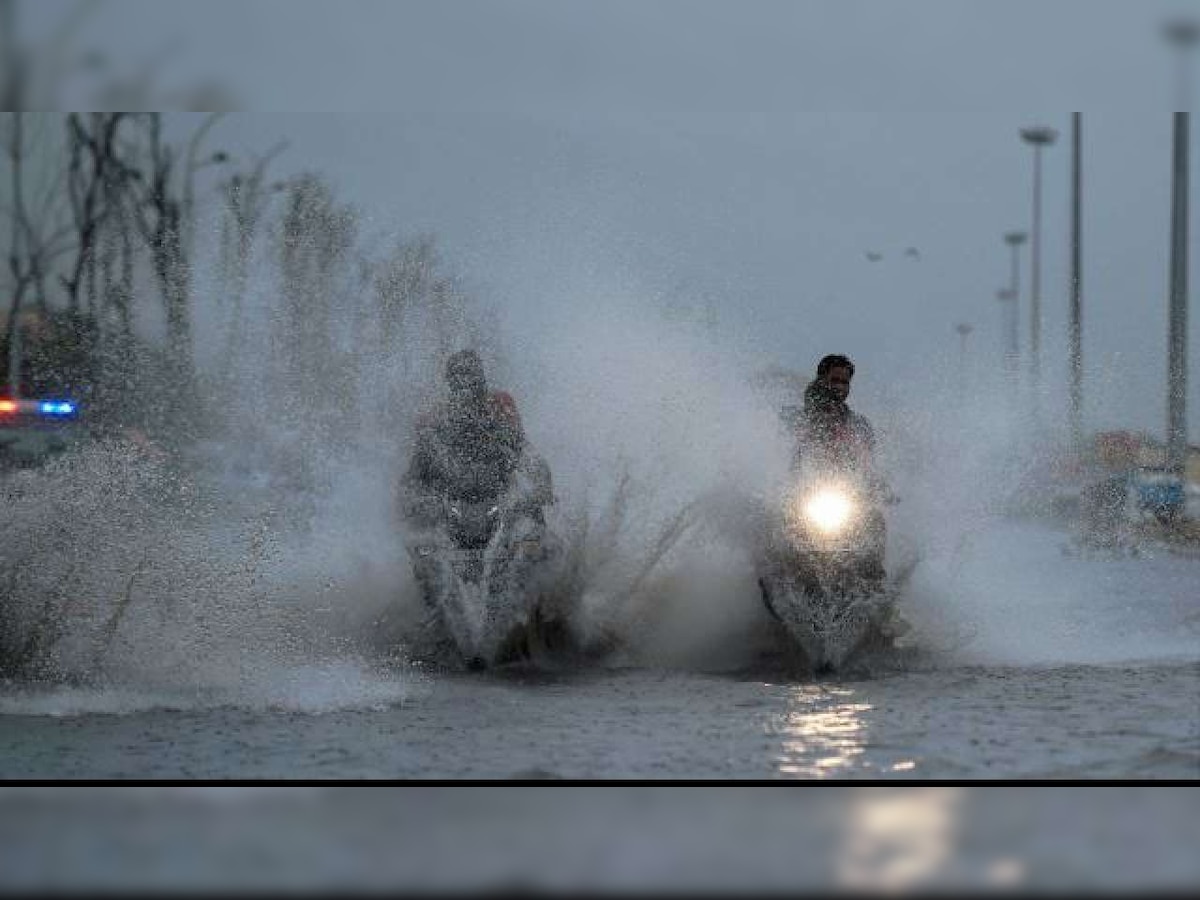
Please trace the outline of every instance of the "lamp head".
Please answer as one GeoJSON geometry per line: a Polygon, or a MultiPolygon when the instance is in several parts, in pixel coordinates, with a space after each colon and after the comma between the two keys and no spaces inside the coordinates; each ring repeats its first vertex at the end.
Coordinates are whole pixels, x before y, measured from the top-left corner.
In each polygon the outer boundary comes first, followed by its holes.
{"type": "Polygon", "coordinates": [[[1046,146],[1054,143],[1058,134],[1056,130],[1047,126],[1031,126],[1020,129],[1020,136],[1025,142],[1035,146],[1046,146]]]}

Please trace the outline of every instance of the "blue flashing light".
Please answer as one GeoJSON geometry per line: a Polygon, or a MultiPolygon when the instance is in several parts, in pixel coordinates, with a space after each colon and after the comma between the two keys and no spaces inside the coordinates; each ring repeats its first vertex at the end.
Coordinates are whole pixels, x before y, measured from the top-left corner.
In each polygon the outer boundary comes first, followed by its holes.
{"type": "Polygon", "coordinates": [[[41,401],[39,404],[39,411],[42,415],[66,417],[72,416],[77,412],[77,408],[75,404],[69,401],[41,401]]]}

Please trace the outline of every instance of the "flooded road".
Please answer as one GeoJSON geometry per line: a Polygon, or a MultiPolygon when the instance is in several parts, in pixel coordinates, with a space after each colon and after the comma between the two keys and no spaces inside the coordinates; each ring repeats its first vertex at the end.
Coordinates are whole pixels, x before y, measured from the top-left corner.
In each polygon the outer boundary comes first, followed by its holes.
{"type": "Polygon", "coordinates": [[[280,780],[279,786],[0,787],[0,886],[231,887],[276,886],[662,888],[707,892],[739,888],[950,886],[1184,890],[1200,883],[1194,791],[1137,787],[1020,788],[1021,780],[1200,780],[1200,654],[1197,650],[1197,561],[1163,553],[1112,559],[1078,559],[1055,531],[1008,523],[968,537],[922,567],[902,608],[914,628],[907,649],[846,675],[815,679],[764,651],[766,617],[738,577],[662,599],[667,608],[634,664],[476,674],[440,673],[352,653],[308,659],[261,652],[252,635],[209,648],[225,652],[156,668],[131,656],[103,682],[66,685],[0,684],[0,777],[7,780],[280,780]],[[487,780],[513,787],[326,788],[319,781],[364,779],[487,780]],[[686,779],[839,786],[831,791],[664,786],[686,779]],[[570,787],[558,781],[646,780],[645,786],[570,787]],[[929,781],[977,781],[981,787],[929,787],[929,781]]]}
{"type": "Polygon", "coordinates": [[[274,708],[198,707],[196,698],[118,694],[106,698],[6,689],[0,749],[4,777],[22,779],[530,779],[787,779],[1200,778],[1200,662],[1016,668],[970,667],[900,671],[856,681],[789,682],[762,679],[764,673],[708,675],[675,671],[627,670],[551,675],[417,678],[391,683],[396,695],[358,708],[319,712],[274,708]]]}
{"type": "Polygon", "coordinates": [[[852,672],[816,679],[771,653],[771,622],[738,577],[662,598],[663,612],[625,663],[554,670],[513,669],[487,674],[437,672],[354,653],[305,659],[303,647],[287,657],[262,651],[250,638],[209,648],[225,652],[185,668],[138,668],[136,655],[104,680],[75,686],[0,685],[0,776],[11,779],[525,779],[1121,779],[1200,778],[1200,561],[1161,553],[1130,558],[1084,559],[1066,554],[1064,537],[1051,529],[996,523],[952,554],[932,557],[915,576],[901,608],[914,628],[894,656],[868,661],[852,672]]]}

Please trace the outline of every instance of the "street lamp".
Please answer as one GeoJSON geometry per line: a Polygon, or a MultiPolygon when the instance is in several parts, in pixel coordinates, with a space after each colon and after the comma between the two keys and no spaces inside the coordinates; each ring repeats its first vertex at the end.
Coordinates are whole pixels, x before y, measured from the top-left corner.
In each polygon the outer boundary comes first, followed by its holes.
{"type": "Polygon", "coordinates": [[[1200,21],[1188,18],[1179,18],[1166,21],[1163,27],[1163,34],[1168,43],[1179,52],[1177,71],[1177,105],[1179,110],[1188,111],[1190,104],[1190,51],[1200,40],[1200,21]]]}
{"type": "Polygon", "coordinates": [[[1186,471],[1187,445],[1186,403],[1187,387],[1187,286],[1188,195],[1189,113],[1189,68],[1191,52],[1200,39],[1200,24],[1191,19],[1178,19],[1166,23],[1163,30],[1167,40],[1179,54],[1179,111],[1174,112],[1173,135],[1172,190],[1168,354],[1168,399],[1167,446],[1168,466],[1176,475],[1183,477],[1186,471]]]}
{"type": "Polygon", "coordinates": [[[1040,417],[1040,392],[1041,388],[1040,369],[1041,345],[1040,268],[1042,168],[1042,149],[1054,143],[1057,137],[1057,131],[1047,126],[1032,126],[1020,129],[1020,138],[1034,149],[1033,211],[1032,230],[1031,279],[1031,374],[1035,419],[1040,417]]]}
{"type": "Polygon", "coordinates": [[[1071,438],[1076,448],[1081,447],[1082,435],[1082,149],[1082,113],[1072,112],[1072,189],[1071,218],[1071,286],[1069,328],[1069,397],[1071,438]]]}
{"type": "Polygon", "coordinates": [[[1010,323],[1010,350],[1012,357],[1013,377],[1015,382],[1019,373],[1019,359],[1020,355],[1019,336],[1020,262],[1020,248],[1028,241],[1028,234],[1023,231],[1011,231],[1004,234],[1004,241],[1010,247],[1011,269],[1009,290],[1013,301],[1010,323]]]}
{"type": "Polygon", "coordinates": [[[1028,236],[1026,232],[1020,231],[1011,231],[1004,234],[1004,242],[1010,246],[1011,252],[1011,270],[1010,289],[1019,297],[1020,276],[1019,261],[1019,248],[1026,243],[1028,236]]]}

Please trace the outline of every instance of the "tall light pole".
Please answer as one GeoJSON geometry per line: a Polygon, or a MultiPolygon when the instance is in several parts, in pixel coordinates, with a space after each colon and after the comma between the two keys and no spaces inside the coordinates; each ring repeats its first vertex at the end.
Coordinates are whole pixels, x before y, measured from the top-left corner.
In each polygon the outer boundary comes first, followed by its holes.
{"type": "Polygon", "coordinates": [[[1175,20],[1165,24],[1164,33],[1168,41],[1177,51],[1179,59],[1179,110],[1174,113],[1173,133],[1172,196],[1169,307],[1167,452],[1169,468],[1178,476],[1184,477],[1186,472],[1187,450],[1186,400],[1187,394],[1187,346],[1188,212],[1189,74],[1191,50],[1200,38],[1200,25],[1194,20],[1175,20]]]}
{"type": "Polygon", "coordinates": [[[1082,201],[1081,197],[1082,179],[1081,153],[1082,137],[1082,117],[1080,112],[1072,112],[1072,186],[1071,241],[1071,287],[1069,327],[1069,398],[1071,439],[1075,448],[1081,448],[1082,436],[1082,241],[1081,225],[1082,201]]]}
{"type": "Polygon", "coordinates": [[[1015,387],[1018,368],[1018,326],[1017,295],[1015,291],[1010,288],[1003,288],[996,292],[997,299],[1002,302],[1003,307],[1004,351],[1004,368],[1010,387],[1015,387]]]}
{"type": "Polygon", "coordinates": [[[1020,371],[1019,315],[1020,297],[1020,248],[1027,242],[1028,236],[1025,231],[1009,231],[1004,236],[1004,241],[1010,247],[1011,269],[1009,290],[1012,296],[1012,310],[1010,322],[1010,351],[1012,356],[1014,386],[1020,371]]]}
{"type": "Polygon", "coordinates": [[[1030,126],[1020,130],[1020,138],[1033,147],[1034,156],[1031,277],[1031,344],[1030,348],[1031,362],[1031,375],[1035,420],[1040,420],[1041,365],[1041,339],[1040,276],[1042,168],[1042,150],[1055,142],[1058,132],[1048,126],[1030,126]]]}

